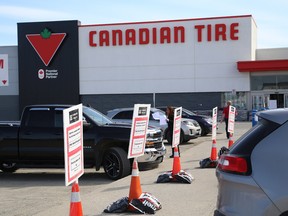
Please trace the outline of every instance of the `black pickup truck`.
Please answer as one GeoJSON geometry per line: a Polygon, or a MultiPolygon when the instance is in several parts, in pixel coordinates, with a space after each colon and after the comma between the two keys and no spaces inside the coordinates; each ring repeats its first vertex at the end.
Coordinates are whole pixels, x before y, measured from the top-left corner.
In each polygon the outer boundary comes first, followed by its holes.
{"type": "MultiPolygon", "coordinates": [[[[4,172],[15,172],[18,168],[29,167],[46,167],[44,168],[64,167],[64,149],[63,126],[63,110],[71,106],[69,105],[51,105],[34,105],[24,108],[20,122],[0,122],[0,169],[4,172]]],[[[115,123],[106,116],[91,107],[83,106],[83,135],[84,163],[85,167],[94,167],[98,171],[102,166],[107,176],[111,179],[115,180],[129,175],[131,171],[131,161],[127,157],[131,129],[131,125],[115,123]]],[[[156,128],[148,128],[147,137],[144,155],[138,158],[139,167],[146,164],[156,165],[162,162],[166,151],[160,129],[156,128]]]]}

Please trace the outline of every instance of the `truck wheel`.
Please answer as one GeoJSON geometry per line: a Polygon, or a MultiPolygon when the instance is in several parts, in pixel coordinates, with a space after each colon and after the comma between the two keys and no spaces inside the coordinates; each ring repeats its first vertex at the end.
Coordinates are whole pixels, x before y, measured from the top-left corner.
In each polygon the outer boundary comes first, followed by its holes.
{"type": "Polygon", "coordinates": [[[103,167],[106,174],[110,179],[115,180],[122,178],[130,174],[131,170],[131,165],[129,160],[127,157],[127,153],[121,148],[117,147],[113,147],[109,149],[108,149],[105,154],[103,160],[103,167]]]}
{"type": "Polygon", "coordinates": [[[16,165],[16,163],[7,163],[4,162],[0,163],[0,170],[4,171],[2,172],[7,172],[11,173],[16,171],[18,169],[16,165]]]}

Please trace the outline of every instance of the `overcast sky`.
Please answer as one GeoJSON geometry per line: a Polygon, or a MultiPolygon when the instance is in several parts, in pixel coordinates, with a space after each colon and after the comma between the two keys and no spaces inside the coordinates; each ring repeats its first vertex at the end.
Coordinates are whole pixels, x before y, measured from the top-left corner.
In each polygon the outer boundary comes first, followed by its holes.
{"type": "Polygon", "coordinates": [[[1,0],[0,5],[0,33],[1,35],[0,46],[17,45],[17,22],[24,22],[50,21],[61,20],[79,20],[83,25],[94,24],[103,24],[129,22],[170,20],[230,16],[247,15],[252,15],[257,25],[257,48],[288,48],[288,0],[245,0],[239,1],[221,0],[150,0],[68,0],[9,0],[1,0]]]}

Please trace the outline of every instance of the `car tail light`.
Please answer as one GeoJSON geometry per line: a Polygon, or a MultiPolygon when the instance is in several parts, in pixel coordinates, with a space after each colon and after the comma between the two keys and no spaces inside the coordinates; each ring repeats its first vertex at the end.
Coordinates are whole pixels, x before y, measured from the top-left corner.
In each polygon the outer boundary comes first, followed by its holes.
{"type": "Polygon", "coordinates": [[[248,171],[248,167],[246,159],[242,157],[231,155],[221,155],[221,156],[218,162],[218,169],[222,171],[229,172],[231,172],[239,174],[246,174],[248,171]]]}

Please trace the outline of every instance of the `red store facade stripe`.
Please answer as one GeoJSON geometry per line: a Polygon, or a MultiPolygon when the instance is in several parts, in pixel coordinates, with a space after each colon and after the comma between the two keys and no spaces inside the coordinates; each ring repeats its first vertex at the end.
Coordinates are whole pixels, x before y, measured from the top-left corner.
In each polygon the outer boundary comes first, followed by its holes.
{"type": "Polygon", "coordinates": [[[241,61],[237,62],[237,68],[239,71],[240,72],[251,72],[276,71],[287,71],[288,69],[288,59],[284,59],[282,60],[267,60],[249,61],[241,61]]]}

